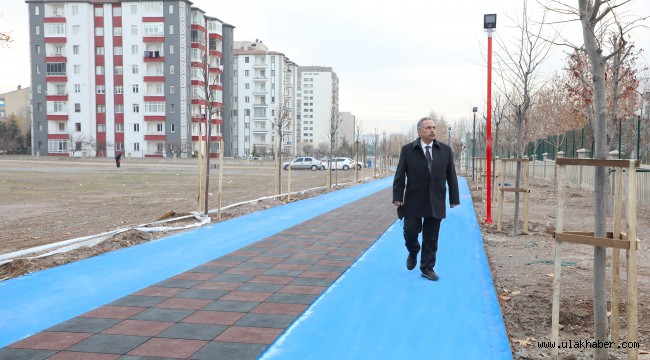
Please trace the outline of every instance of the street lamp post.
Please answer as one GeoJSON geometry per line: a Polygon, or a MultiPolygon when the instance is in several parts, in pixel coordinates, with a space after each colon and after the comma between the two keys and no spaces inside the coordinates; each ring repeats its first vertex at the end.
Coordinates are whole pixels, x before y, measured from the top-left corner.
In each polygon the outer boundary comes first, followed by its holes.
{"type": "Polygon", "coordinates": [[[491,101],[492,69],[492,34],[496,26],[497,14],[484,14],[484,28],[488,34],[488,48],[487,61],[488,65],[487,86],[487,118],[486,129],[487,133],[486,146],[486,166],[487,170],[486,187],[487,198],[486,205],[486,216],[485,223],[490,224],[492,223],[491,214],[491,163],[492,139],[491,126],[492,110],[491,101]]]}
{"type": "Polygon", "coordinates": [[[473,183],[475,180],[474,176],[475,166],[475,152],[476,142],[475,138],[476,126],[476,117],[477,107],[473,107],[473,124],[472,145],[472,179],[473,183]]]}

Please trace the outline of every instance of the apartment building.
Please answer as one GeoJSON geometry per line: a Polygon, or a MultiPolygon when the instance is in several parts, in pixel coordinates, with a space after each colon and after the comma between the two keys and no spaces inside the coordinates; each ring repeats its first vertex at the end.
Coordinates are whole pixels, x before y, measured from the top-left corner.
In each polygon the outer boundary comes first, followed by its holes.
{"type": "Polygon", "coordinates": [[[234,41],[233,46],[233,56],[234,60],[233,73],[233,118],[231,131],[234,140],[231,151],[232,155],[237,157],[270,156],[276,151],[274,147],[281,143],[282,151],[286,154],[295,154],[296,136],[295,128],[296,124],[296,83],[298,66],[281,52],[271,51],[259,39],[253,41],[234,41]],[[282,139],[278,139],[279,135],[275,128],[282,124],[282,139]]]}
{"type": "Polygon", "coordinates": [[[350,144],[354,143],[356,134],[356,117],[350,112],[339,112],[339,131],[337,131],[337,144],[340,144],[344,139],[350,144]]]}
{"type": "Polygon", "coordinates": [[[30,87],[24,88],[19,85],[16,90],[0,94],[0,122],[5,120],[13,115],[15,116],[19,127],[23,134],[27,133],[31,119],[30,94],[30,87]]]}
{"type": "Polygon", "coordinates": [[[331,118],[338,119],[339,103],[339,81],[338,77],[331,67],[311,66],[298,66],[298,73],[297,102],[297,130],[296,139],[299,143],[306,144],[310,144],[316,147],[321,143],[325,143],[329,144],[331,118]]]}
{"type": "Polygon", "coordinates": [[[210,122],[213,143],[211,157],[219,152],[215,142],[221,139],[222,114],[230,111],[223,102],[223,83],[224,65],[232,61],[224,58],[223,45],[232,42],[232,27],[196,8],[188,0],[80,0],[74,1],[28,0],[32,73],[32,112],[33,152],[41,155],[60,156],[112,156],[119,152],[128,157],[160,157],[169,156],[190,157],[198,150],[199,140],[206,132],[205,123],[210,122]]]}

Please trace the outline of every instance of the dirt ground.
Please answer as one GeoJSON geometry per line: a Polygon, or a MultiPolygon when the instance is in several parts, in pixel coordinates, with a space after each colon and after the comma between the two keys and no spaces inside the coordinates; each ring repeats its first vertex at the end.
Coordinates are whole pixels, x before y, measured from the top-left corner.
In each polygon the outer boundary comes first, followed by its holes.
{"type": "MultiPolygon", "coordinates": [[[[119,170],[112,162],[104,161],[0,158],[0,203],[0,254],[155,221],[171,210],[178,216],[197,210],[197,165],[192,162],[150,162],[127,159],[119,170]]],[[[554,245],[553,233],[557,208],[556,191],[552,182],[531,180],[528,234],[511,235],[514,210],[514,193],[507,193],[504,205],[504,230],[497,232],[498,203],[493,201],[492,216],[494,224],[484,224],[485,208],[481,191],[471,191],[513,353],[515,359],[550,359],[550,351],[538,348],[537,341],[550,341],[554,245]]],[[[593,247],[566,243],[563,247],[562,288],[560,322],[563,327],[560,333],[560,340],[593,341],[592,274],[593,247]]],[[[0,265],[0,281],[31,272],[144,242],[167,234],[128,230],[91,248],[85,247],[66,253],[38,259],[21,259],[0,265]]],[[[274,170],[271,163],[245,163],[224,165],[222,206],[275,194],[274,170]]],[[[650,255],[642,244],[639,254],[638,288],[641,359],[650,359],[650,255]]],[[[566,192],[565,231],[593,231],[593,193],[569,187],[566,192]]],[[[325,186],[327,172],[319,171],[292,171],[291,191],[325,186]]],[[[222,218],[226,219],[285,203],[286,198],[264,200],[223,211],[222,218]]],[[[648,204],[638,204],[638,234],[644,244],[650,227],[650,210],[648,204]]],[[[621,340],[626,340],[626,275],[621,270],[620,317],[621,340]]],[[[559,351],[562,359],[592,359],[594,351],[574,350],[559,351]]],[[[211,170],[210,204],[217,204],[217,178],[215,170],[211,170]]],[[[355,181],[354,171],[340,172],[338,183],[355,181]]],[[[292,201],[326,192],[320,189],[291,197],[292,201]]],[[[625,350],[612,350],[609,359],[627,359],[625,350]]],[[[611,270],[611,249],[608,253],[608,277],[611,270]]],[[[368,177],[371,173],[365,168],[358,178],[368,177]]],[[[182,225],[191,221],[185,220],[165,225],[182,225]]],[[[285,193],[288,172],[283,172],[285,193]]],[[[626,257],[622,255],[621,265],[624,270],[626,257]]],[[[612,227],[612,219],[608,218],[608,232],[612,227]]]]}
{"type": "MultiPolygon", "coordinates": [[[[557,206],[557,193],[553,183],[536,179],[531,181],[529,216],[529,234],[522,234],[521,221],[518,236],[511,236],[514,218],[514,193],[506,193],[503,214],[503,231],[497,231],[498,203],[493,201],[492,217],[493,225],[485,224],[486,208],[481,191],[471,190],[496,288],[515,359],[551,359],[550,350],[539,349],[537,342],[550,341],[553,273],[553,262],[555,251],[555,242],[552,234],[555,230],[557,206]]],[[[560,325],[560,340],[594,341],[593,322],[593,246],[564,243],[562,250],[560,325]]],[[[647,204],[639,204],[637,210],[638,237],[642,239],[641,249],[638,253],[638,318],[641,359],[650,359],[650,253],[644,251],[648,240],[644,238],[650,229],[650,210],[647,204]]],[[[564,231],[594,231],[593,192],[567,187],[566,195],[564,231]]],[[[621,250],[621,288],[619,294],[619,324],[621,341],[627,341],[627,329],[626,312],[627,292],[625,252],[621,250]]],[[[560,359],[593,359],[593,350],[560,350],[560,359]]],[[[627,351],[617,349],[609,352],[611,359],[627,359],[627,351]]],[[[611,248],[608,252],[607,277],[611,280],[611,248]]],[[[607,230],[612,232],[613,220],[609,216],[607,230]]],[[[611,284],[608,279],[607,296],[610,300],[611,284]]],[[[608,300],[608,311],[612,303],[608,300]]]]}

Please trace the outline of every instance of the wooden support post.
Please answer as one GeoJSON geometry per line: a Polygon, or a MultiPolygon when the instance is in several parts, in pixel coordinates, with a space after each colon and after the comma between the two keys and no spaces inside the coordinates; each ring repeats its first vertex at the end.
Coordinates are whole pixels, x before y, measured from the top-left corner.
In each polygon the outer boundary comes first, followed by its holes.
{"type": "MultiPolygon", "coordinates": [[[[630,244],[629,249],[626,253],[627,261],[627,281],[628,289],[627,318],[628,328],[627,341],[632,342],[638,342],[638,313],[637,284],[637,227],[636,223],[637,219],[637,189],[636,162],[630,159],[628,170],[628,191],[627,195],[628,211],[627,218],[628,226],[627,233],[630,244]]],[[[633,360],[638,360],[639,350],[636,348],[628,348],[628,359],[633,360]]]]}
{"type": "Polygon", "coordinates": [[[505,180],[506,166],[506,161],[502,159],[502,173],[503,175],[501,179],[501,184],[499,193],[499,212],[498,217],[497,230],[500,231],[502,230],[503,211],[504,197],[504,193],[503,189],[505,180]]]}
{"type": "MultiPolygon", "coordinates": [[[[551,340],[554,345],[551,352],[552,356],[558,356],[559,336],[559,317],[560,303],[561,273],[561,262],[562,242],[556,239],[555,244],[554,271],[552,309],[552,319],[551,340]]],[[[557,191],[558,197],[558,205],[556,219],[556,233],[563,233],[564,211],[564,195],[566,184],[566,180],[565,176],[566,166],[560,165],[558,168],[558,187],[557,191]]]]}
{"type": "MultiPolygon", "coordinates": [[[[524,179],[524,184],[523,188],[527,191],[524,192],[523,207],[523,233],[528,235],[528,218],[529,196],[529,168],[528,164],[525,164],[524,179]]],[[[527,161],[523,162],[526,163],[527,161]]]]}
{"type": "MultiPolygon", "coordinates": [[[[614,341],[618,345],[619,337],[619,311],[620,269],[620,249],[616,248],[612,248],[612,257],[611,274],[612,278],[611,285],[611,308],[610,331],[610,341],[614,341]]],[[[614,221],[613,235],[613,239],[621,239],[621,234],[622,208],[623,207],[622,186],[623,173],[622,168],[618,168],[616,174],[614,221]]],[[[580,170],[582,170],[582,166],[579,166],[580,170]]]]}

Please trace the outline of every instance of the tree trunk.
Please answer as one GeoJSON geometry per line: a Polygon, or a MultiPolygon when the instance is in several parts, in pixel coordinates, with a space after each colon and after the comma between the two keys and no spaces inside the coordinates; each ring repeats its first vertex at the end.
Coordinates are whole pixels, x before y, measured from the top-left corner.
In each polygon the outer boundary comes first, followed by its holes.
{"type": "MultiPolygon", "coordinates": [[[[607,122],[608,118],[606,98],[605,75],[605,60],[595,38],[595,24],[591,23],[591,13],[593,9],[588,8],[590,1],[584,0],[579,0],[580,15],[586,51],[589,59],[592,76],[594,95],[595,122],[593,127],[594,131],[594,159],[606,159],[607,153],[607,122]]],[[[607,306],[605,292],[606,249],[602,247],[594,247],[594,275],[593,280],[594,302],[594,340],[603,342],[607,340],[607,306]]],[[[594,219],[594,237],[606,237],[606,184],[607,170],[604,166],[595,167],[594,192],[594,202],[595,206],[594,219]]],[[[606,360],[608,356],[608,350],[604,348],[596,348],[594,352],[596,360],[606,360]]]]}

